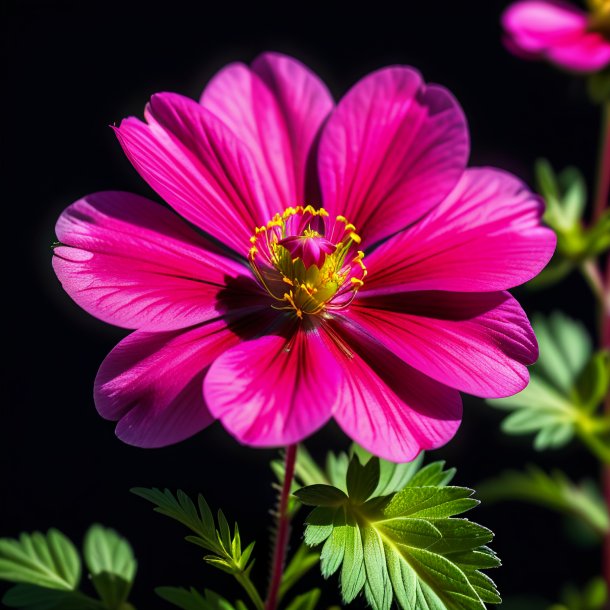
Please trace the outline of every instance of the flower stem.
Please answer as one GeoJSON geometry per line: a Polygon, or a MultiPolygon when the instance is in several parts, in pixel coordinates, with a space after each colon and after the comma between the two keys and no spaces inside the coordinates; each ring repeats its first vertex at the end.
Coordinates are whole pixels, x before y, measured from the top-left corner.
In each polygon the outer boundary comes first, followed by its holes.
{"type": "MultiPolygon", "coordinates": [[[[603,104],[603,115],[598,164],[597,183],[595,198],[593,221],[597,223],[609,205],[610,185],[610,101],[603,104]]],[[[598,297],[600,312],[600,348],[610,348],[610,254],[606,262],[606,281],[602,280],[601,293],[598,297]]],[[[604,537],[603,562],[603,571],[606,582],[610,590],[610,531],[604,537]]],[[[607,461],[602,467],[602,485],[606,505],[610,511],[610,465],[607,461]]],[[[605,413],[610,415],[610,392],[605,398],[605,413]]]]}
{"type": "Polygon", "coordinates": [[[297,448],[297,444],[287,446],[285,460],[285,474],[281,492],[278,512],[277,517],[277,530],[273,555],[273,559],[271,577],[267,598],[265,604],[265,610],[276,610],[280,586],[282,578],[290,532],[290,521],[288,513],[288,504],[292,482],[294,476],[297,448]]]}

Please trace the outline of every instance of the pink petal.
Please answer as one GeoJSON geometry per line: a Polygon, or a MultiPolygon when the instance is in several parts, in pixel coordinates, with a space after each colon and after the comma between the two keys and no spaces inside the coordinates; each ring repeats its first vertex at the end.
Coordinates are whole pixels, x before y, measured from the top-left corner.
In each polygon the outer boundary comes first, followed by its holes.
{"type": "Polygon", "coordinates": [[[258,327],[250,318],[228,328],[226,320],[219,320],[187,331],[161,333],[135,332],[120,342],[102,363],[95,382],[95,400],[98,411],[105,419],[119,420],[116,430],[117,436],[126,443],[142,447],[159,447],[178,442],[193,435],[211,423],[214,419],[204,402],[202,391],[203,378],[211,362],[226,350],[239,343],[244,334],[258,327]]]}
{"type": "Polygon", "coordinates": [[[513,4],[503,14],[502,23],[507,35],[507,45],[510,50],[531,57],[544,57],[565,68],[583,72],[596,71],[602,68],[610,62],[610,43],[600,33],[588,31],[588,17],[585,12],[568,3],[546,0],[523,0],[513,4]]]}
{"type": "Polygon", "coordinates": [[[323,131],[319,151],[319,168],[324,207],[333,215],[342,215],[355,225],[366,245],[371,245],[412,223],[439,203],[455,185],[465,168],[469,151],[468,130],[462,110],[449,92],[438,86],[426,86],[417,71],[405,67],[390,67],[370,74],[354,86],[339,103],[323,131]]]}
{"type": "Polygon", "coordinates": [[[301,441],[328,421],[337,399],[337,391],[342,375],[342,371],[316,327],[305,330],[299,325],[296,329],[292,324],[278,333],[242,343],[224,354],[214,362],[204,382],[204,394],[210,410],[239,441],[249,445],[266,447],[287,445],[301,441]]]}
{"type": "Polygon", "coordinates": [[[415,292],[359,299],[345,315],[400,358],[428,376],[451,387],[482,397],[504,397],[517,393],[527,385],[529,378],[526,366],[536,361],[538,353],[536,340],[527,317],[515,299],[507,293],[467,293],[415,292]]]}
{"type": "Polygon", "coordinates": [[[345,373],[339,401],[333,415],[346,434],[369,451],[382,458],[397,462],[405,462],[414,459],[421,450],[437,448],[450,440],[455,434],[460,424],[462,411],[461,400],[458,392],[433,380],[406,364],[344,317],[330,323],[338,337],[337,342],[349,346],[350,356],[345,353],[346,348],[336,348],[336,357],[342,362],[345,373]]]}
{"type": "Polygon", "coordinates": [[[393,292],[399,290],[441,290],[470,292],[503,290],[524,283],[539,273],[551,258],[555,248],[556,238],[554,233],[540,224],[544,206],[539,197],[530,192],[522,182],[510,174],[494,169],[468,169],[454,191],[424,219],[392,238],[364,258],[368,274],[361,292],[374,293],[393,292]]]}
{"type": "Polygon", "coordinates": [[[217,117],[194,101],[176,94],[162,93],[152,97],[146,113],[147,124],[133,117],[123,120],[116,132],[122,146],[133,165],[156,192],[162,197],[181,215],[240,254],[246,256],[250,245],[249,240],[256,227],[267,222],[276,205],[263,188],[260,177],[248,150],[217,117]]]}
{"type": "Polygon", "coordinates": [[[103,192],[90,195],[69,206],[60,216],[56,228],[58,238],[63,245],[55,249],[53,262],[55,270],[65,290],[84,309],[101,320],[121,327],[160,331],[171,330],[194,325],[226,313],[228,306],[229,285],[240,283],[241,305],[247,306],[243,299],[250,283],[251,307],[261,302],[245,266],[222,255],[216,247],[193,231],[179,217],[156,203],[136,195],[120,192],[103,192]]]}
{"type": "Polygon", "coordinates": [[[271,197],[273,212],[279,212],[290,206],[311,203],[307,200],[306,187],[311,180],[307,170],[315,139],[320,127],[333,107],[332,97],[319,78],[300,62],[290,57],[276,53],[266,53],[259,56],[252,64],[252,69],[238,63],[229,65],[216,75],[204,90],[201,99],[202,105],[219,117],[250,150],[271,197]]]}

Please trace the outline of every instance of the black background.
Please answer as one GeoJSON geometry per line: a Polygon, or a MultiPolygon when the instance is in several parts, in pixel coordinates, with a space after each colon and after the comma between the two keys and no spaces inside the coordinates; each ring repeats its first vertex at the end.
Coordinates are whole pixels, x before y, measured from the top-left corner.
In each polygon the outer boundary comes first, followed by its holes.
{"type": "MultiPolygon", "coordinates": [[[[151,2],[3,2],[2,31],[3,58],[2,171],[3,266],[2,382],[0,535],[15,536],[21,531],[57,527],[78,541],[93,520],[112,526],[130,537],[139,559],[139,573],[132,598],[138,610],[166,607],[151,591],[160,584],[210,586],[230,593],[231,581],[203,566],[198,549],[181,541],[183,529],[151,511],[149,505],[127,492],[132,485],[157,486],[204,492],[213,506],[222,505],[230,517],[239,519],[244,540],[258,539],[255,579],[266,582],[268,510],[274,500],[267,463],[275,452],[241,448],[218,424],[180,445],[160,450],[141,450],[124,445],[113,436],[113,425],[100,419],[92,404],[92,384],[99,362],[125,333],[87,316],[63,293],[50,267],[55,220],[64,207],[83,194],[106,189],[129,190],[157,198],[131,167],[108,126],[128,115],[140,116],[147,98],[156,91],[169,90],[197,97],[207,80],[229,60],[249,61],[266,49],[289,52],[307,63],[328,82],[336,98],[368,71],[391,63],[414,64],[429,81],[445,84],[463,104],[472,131],[472,164],[490,164],[508,168],[531,183],[533,160],[546,155],[558,167],[575,163],[592,181],[598,123],[597,110],[587,102],[584,83],[541,64],[519,61],[502,49],[499,19],[505,1],[456,2],[344,3],[183,3],[177,0],[158,5],[151,2]]],[[[553,601],[562,582],[582,583],[599,571],[599,551],[568,542],[559,517],[518,503],[478,508],[474,518],[497,531],[494,546],[506,564],[493,575],[506,597],[528,593],[553,601]]],[[[529,439],[507,439],[497,428],[502,415],[474,399],[465,398],[464,424],[454,441],[433,455],[459,467],[457,482],[471,486],[500,469],[536,461],[548,467],[560,465],[577,478],[596,475],[596,463],[578,446],[537,456],[529,439]]],[[[518,292],[529,313],[559,308],[592,323],[592,300],[583,282],[578,277],[545,294],[518,292]]],[[[309,443],[316,456],[347,445],[347,439],[331,425],[309,443]]],[[[335,580],[330,582],[327,601],[339,603],[335,580]]]]}

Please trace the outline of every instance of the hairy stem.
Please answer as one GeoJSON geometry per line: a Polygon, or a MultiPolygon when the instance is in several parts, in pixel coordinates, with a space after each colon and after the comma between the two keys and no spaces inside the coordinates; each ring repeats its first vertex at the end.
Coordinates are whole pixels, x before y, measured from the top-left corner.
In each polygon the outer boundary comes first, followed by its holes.
{"type": "Polygon", "coordinates": [[[277,517],[277,530],[273,554],[271,578],[267,598],[265,604],[265,610],[276,610],[280,586],[284,568],[290,531],[290,521],[287,512],[291,486],[294,475],[297,449],[297,444],[287,446],[285,461],[285,474],[281,492],[278,512],[277,517]]]}

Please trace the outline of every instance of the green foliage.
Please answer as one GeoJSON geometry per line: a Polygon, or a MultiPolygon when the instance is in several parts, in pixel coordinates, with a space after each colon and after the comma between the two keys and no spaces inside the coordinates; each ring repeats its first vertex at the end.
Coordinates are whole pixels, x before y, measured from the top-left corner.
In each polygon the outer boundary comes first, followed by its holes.
{"type": "Polygon", "coordinates": [[[610,598],[606,584],[602,578],[595,578],[589,582],[581,592],[574,586],[566,587],[563,593],[561,603],[552,605],[548,610],[603,610],[606,603],[610,598]]]}
{"type": "Polygon", "coordinates": [[[283,573],[278,596],[278,601],[281,601],[289,590],[308,572],[319,562],[319,552],[309,550],[307,546],[302,544],[293,556],[285,569],[283,573]]]}
{"type": "Polygon", "coordinates": [[[204,556],[204,560],[210,565],[230,574],[248,573],[252,566],[250,559],[255,543],[250,543],[243,551],[238,525],[234,524],[233,533],[223,512],[219,510],[217,514],[217,526],[211,510],[203,496],[199,494],[197,500],[197,507],[185,493],[179,490],[175,496],[168,490],[133,488],[132,492],[156,505],[155,511],[165,515],[181,523],[196,534],[187,536],[186,540],[212,553],[204,556]]]}
{"type": "Polygon", "coordinates": [[[536,173],[538,190],[545,200],[546,208],[544,219],[557,235],[557,251],[551,263],[529,285],[541,287],[557,282],[584,261],[596,257],[610,248],[610,211],[608,211],[592,226],[584,228],[583,217],[586,206],[587,196],[586,183],[580,171],[572,167],[566,169],[557,175],[548,161],[542,158],[536,165],[536,173]]]}
{"type": "Polygon", "coordinates": [[[494,583],[479,570],[497,567],[500,563],[495,554],[485,546],[494,536],[488,529],[456,516],[476,506],[479,502],[472,498],[473,490],[447,486],[454,474],[454,470],[445,470],[440,461],[418,469],[422,463],[398,465],[372,458],[356,447],[349,462],[343,455],[329,457],[326,476],[334,484],[320,483],[300,489],[295,494],[302,503],[315,507],[306,520],[305,543],[311,546],[323,544],[320,558],[322,575],[326,578],[340,570],[341,592],[345,603],[349,603],[363,591],[368,603],[376,610],[388,610],[394,599],[403,610],[465,610],[485,608],[485,603],[501,603],[494,583]]]}
{"type": "Polygon", "coordinates": [[[562,472],[556,471],[550,475],[534,466],[530,466],[525,472],[508,471],[497,477],[483,482],[478,487],[480,496],[487,502],[493,502],[505,500],[513,500],[526,501],[547,507],[567,515],[577,518],[588,526],[601,537],[610,531],[610,516],[603,500],[595,484],[589,480],[577,486],[567,478],[562,472]]]}
{"type": "Polygon", "coordinates": [[[39,532],[21,535],[19,540],[0,539],[0,578],[17,584],[5,594],[2,601],[7,607],[39,610],[133,610],[127,600],[135,575],[137,565],[129,543],[113,530],[95,524],[87,531],[83,552],[91,580],[99,596],[99,601],[84,594],[78,590],[82,567],[80,557],[73,543],[57,530],[52,529],[45,535],[39,532]]]}
{"type": "Polygon", "coordinates": [[[184,610],[247,610],[247,607],[240,601],[232,604],[221,596],[209,590],[205,590],[203,595],[199,593],[193,586],[189,589],[173,587],[159,587],[154,590],[161,598],[184,610]]]}
{"type": "Polygon", "coordinates": [[[77,551],[72,542],[56,529],[50,529],[46,535],[40,532],[35,532],[31,534],[23,533],[18,540],[4,538],[0,540],[0,579],[18,583],[26,583],[48,588],[71,591],[76,589],[80,581],[81,571],[81,562],[77,551]]]}
{"type": "Polygon", "coordinates": [[[119,609],[128,598],[138,565],[129,542],[120,536],[113,530],[96,524],[89,529],[85,537],[83,549],[83,554],[91,576],[91,580],[99,596],[108,608],[119,609]]]}
{"type": "Polygon", "coordinates": [[[320,590],[316,588],[304,594],[297,596],[286,608],[286,610],[314,610],[316,606],[320,596],[320,590]]]}
{"type": "Polygon", "coordinates": [[[509,434],[526,434],[535,433],[534,447],[539,450],[563,447],[577,434],[596,451],[603,451],[603,440],[610,430],[610,418],[596,411],[610,387],[610,362],[607,351],[592,353],[591,341],[583,326],[560,313],[556,312],[547,318],[540,316],[534,317],[533,326],[539,343],[540,355],[538,362],[530,369],[531,377],[529,385],[520,393],[508,398],[489,400],[488,403],[496,408],[513,411],[503,422],[502,429],[509,434]]]}
{"type": "MultiPolygon", "coordinates": [[[[235,577],[247,593],[257,609],[262,610],[264,605],[260,596],[250,579],[250,574],[254,561],[251,557],[255,542],[250,543],[243,550],[238,525],[235,524],[232,532],[224,513],[218,510],[216,521],[209,506],[200,493],[197,498],[197,505],[182,491],[178,490],[175,496],[168,490],[133,488],[133,493],[155,504],[155,511],[167,516],[183,524],[195,534],[188,536],[184,539],[210,552],[202,558],[208,564],[235,577]]],[[[167,592],[167,587],[160,590],[167,592]]]]}

